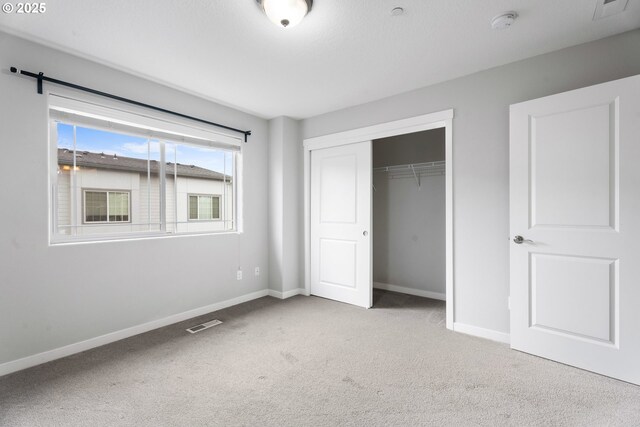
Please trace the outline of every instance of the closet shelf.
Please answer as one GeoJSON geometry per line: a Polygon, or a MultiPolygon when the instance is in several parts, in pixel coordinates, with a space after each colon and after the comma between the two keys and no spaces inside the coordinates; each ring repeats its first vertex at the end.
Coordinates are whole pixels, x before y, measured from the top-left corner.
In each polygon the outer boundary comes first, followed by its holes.
{"type": "Polygon", "coordinates": [[[420,186],[420,178],[423,177],[443,175],[445,174],[445,161],[438,161],[434,162],[430,162],[410,164],[379,167],[373,169],[374,172],[383,173],[387,173],[390,179],[411,178],[415,179],[419,188],[420,186]]]}

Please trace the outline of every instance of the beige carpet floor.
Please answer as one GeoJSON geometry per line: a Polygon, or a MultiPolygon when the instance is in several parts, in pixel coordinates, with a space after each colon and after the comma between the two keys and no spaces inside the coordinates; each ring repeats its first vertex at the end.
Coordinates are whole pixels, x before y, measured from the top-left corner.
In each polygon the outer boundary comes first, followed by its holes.
{"type": "Polygon", "coordinates": [[[510,350],[509,346],[445,330],[443,302],[385,292],[375,292],[375,309],[366,310],[315,297],[296,297],[283,301],[267,297],[227,309],[198,319],[171,326],[0,378],[0,426],[317,426],[518,425],[627,426],[640,425],[640,387],[632,385],[510,350]],[[225,323],[194,335],[184,332],[186,327],[216,317],[225,323]]]}

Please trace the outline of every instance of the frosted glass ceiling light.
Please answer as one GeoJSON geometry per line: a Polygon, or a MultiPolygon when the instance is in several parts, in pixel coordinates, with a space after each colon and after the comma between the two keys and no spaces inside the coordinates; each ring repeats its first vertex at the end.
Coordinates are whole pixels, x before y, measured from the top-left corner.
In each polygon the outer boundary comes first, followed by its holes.
{"type": "Polygon", "coordinates": [[[302,20],[311,9],[314,0],[257,0],[263,9],[268,18],[275,24],[280,27],[287,28],[293,27],[302,21],[302,20]]]}

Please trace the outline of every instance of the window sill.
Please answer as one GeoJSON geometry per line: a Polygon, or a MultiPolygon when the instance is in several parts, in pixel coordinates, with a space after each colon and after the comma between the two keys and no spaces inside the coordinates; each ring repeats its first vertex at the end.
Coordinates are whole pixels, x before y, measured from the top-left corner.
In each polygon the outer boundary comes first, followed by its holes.
{"type": "Polygon", "coordinates": [[[132,241],[142,240],[161,239],[188,237],[209,236],[216,235],[239,235],[244,233],[241,231],[235,230],[231,231],[207,232],[177,233],[151,233],[139,234],[141,233],[122,235],[113,235],[78,237],[64,237],[60,236],[50,237],[49,246],[62,246],[83,244],[104,243],[132,241]]]}

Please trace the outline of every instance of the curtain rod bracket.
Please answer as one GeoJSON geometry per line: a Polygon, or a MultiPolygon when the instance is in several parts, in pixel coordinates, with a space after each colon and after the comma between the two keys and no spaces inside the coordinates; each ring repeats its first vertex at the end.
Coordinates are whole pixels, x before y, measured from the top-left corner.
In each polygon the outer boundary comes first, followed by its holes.
{"type": "Polygon", "coordinates": [[[43,72],[39,72],[38,74],[23,70],[19,70],[12,66],[10,69],[11,73],[23,75],[37,79],[37,90],[38,94],[43,94],[43,81],[47,81],[56,84],[97,95],[123,102],[150,109],[164,113],[173,115],[213,126],[235,132],[240,133],[244,135],[244,142],[248,143],[248,138],[252,133],[250,130],[246,131],[195,117],[173,111],[159,107],[126,98],[68,82],[45,76],[43,72]]]}
{"type": "Polygon", "coordinates": [[[44,75],[43,72],[39,72],[38,74],[37,81],[37,90],[38,94],[43,94],[43,79],[44,75]]]}

